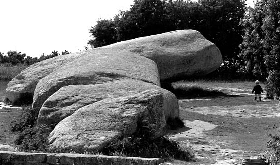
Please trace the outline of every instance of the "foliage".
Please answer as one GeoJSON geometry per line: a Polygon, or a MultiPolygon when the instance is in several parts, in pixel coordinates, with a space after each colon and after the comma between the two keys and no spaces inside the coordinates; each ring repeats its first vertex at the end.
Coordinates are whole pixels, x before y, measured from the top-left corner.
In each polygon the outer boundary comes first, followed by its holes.
{"type": "Polygon", "coordinates": [[[52,129],[49,126],[45,125],[37,125],[37,126],[25,128],[22,132],[21,131],[15,140],[15,143],[21,151],[44,151],[44,152],[48,151],[48,136],[52,129]]]}
{"type": "Polygon", "coordinates": [[[16,120],[11,123],[11,131],[13,132],[17,132],[18,134],[14,142],[18,147],[20,150],[25,151],[35,151],[33,150],[40,151],[47,151],[48,145],[47,138],[52,129],[51,128],[50,126],[44,125],[36,125],[37,115],[38,115],[37,110],[29,106],[25,107],[23,107],[22,113],[19,119],[20,120],[16,120]]]}
{"type": "Polygon", "coordinates": [[[90,33],[96,38],[93,40],[89,40],[88,44],[92,45],[95,47],[99,47],[113,43],[117,42],[116,41],[116,26],[114,22],[115,21],[109,20],[101,20],[97,21],[97,25],[91,28],[90,30],[90,33]]]}
{"type": "Polygon", "coordinates": [[[245,9],[245,1],[241,0],[200,0],[199,3],[201,4],[202,18],[200,21],[199,25],[196,30],[200,31],[205,37],[217,45],[221,52],[224,60],[231,61],[234,63],[237,59],[237,55],[239,51],[238,45],[242,42],[242,26],[240,26],[240,20],[244,17],[245,9]]]}
{"type": "Polygon", "coordinates": [[[272,99],[273,98],[275,97],[273,96],[279,97],[280,95],[280,71],[270,71],[269,75],[267,79],[266,89],[267,93],[267,97],[272,99]]]}
{"type": "Polygon", "coordinates": [[[0,51],[0,64],[8,66],[15,66],[15,65],[19,66],[24,65],[24,66],[28,66],[40,61],[54,57],[60,55],[65,55],[71,53],[66,50],[60,53],[59,52],[54,50],[51,54],[47,55],[41,55],[40,58],[27,56],[25,55],[27,54],[15,51],[8,51],[7,54],[1,53],[0,51]]]}
{"type": "Polygon", "coordinates": [[[22,108],[22,113],[19,119],[12,121],[11,126],[11,131],[14,132],[21,132],[28,128],[30,128],[34,126],[36,122],[37,116],[36,117],[37,113],[35,109],[34,110],[31,106],[27,106],[22,108]]]}
{"type": "Polygon", "coordinates": [[[268,150],[265,156],[268,162],[272,165],[276,165],[280,163],[280,137],[279,135],[275,135],[269,134],[270,138],[271,138],[267,144],[267,147],[269,148],[269,152],[268,150]]]}
{"type": "Polygon", "coordinates": [[[161,33],[171,30],[169,21],[169,14],[167,8],[167,3],[166,1],[158,0],[134,0],[134,3],[129,11],[122,12],[116,16],[115,15],[114,21],[116,22],[117,30],[117,41],[121,41],[149,35],[161,33]]]}
{"type": "Polygon", "coordinates": [[[253,76],[257,78],[258,79],[263,79],[267,77],[268,76],[267,71],[265,64],[265,50],[263,46],[264,33],[262,28],[263,24],[263,20],[265,16],[263,6],[264,8],[264,4],[263,1],[259,1],[255,4],[255,8],[249,8],[248,12],[244,17],[241,23],[244,29],[243,41],[240,45],[241,52],[240,53],[240,58],[244,64],[242,66],[246,66],[246,70],[248,74],[253,76]]]}
{"type": "Polygon", "coordinates": [[[189,148],[184,149],[179,146],[177,142],[171,140],[166,137],[151,138],[150,128],[147,127],[140,123],[138,123],[138,129],[133,135],[119,138],[111,142],[100,151],[102,154],[109,155],[127,156],[136,157],[141,157],[152,158],[157,157],[162,158],[167,160],[172,159],[178,159],[188,161],[193,160],[194,156],[189,148]]]}
{"type": "Polygon", "coordinates": [[[139,37],[162,33],[174,30],[185,29],[194,29],[199,31],[208,39],[216,44],[220,49],[224,59],[233,61],[238,59],[237,55],[239,50],[239,45],[242,41],[242,27],[239,23],[245,12],[245,0],[201,0],[197,2],[178,0],[134,0],[134,3],[128,11],[123,11],[116,15],[113,20],[102,20],[97,22],[97,25],[90,29],[90,33],[94,38],[88,42],[95,47],[111,44],[115,42],[122,41],[139,37]]]}
{"type": "Polygon", "coordinates": [[[263,20],[263,24],[262,28],[264,32],[264,35],[263,46],[265,49],[266,54],[265,58],[265,62],[268,70],[270,71],[275,70],[280,71],[280,44],[279,46],[280,38],[280,21],[279,23],[280,17],[280,0],[266,0],[264,6],[265,16],[263,20]]]}
{"type": "Polygon", "coordinates": [[[244,32],[243,41],[240,47],[242,50],[240,54],[240,57],[246,65],[247,72],[252,75],[253,75],[259,79],[263,79],[267,77],[268,82],[266,87],[267,91],[268,97],[279,96],[280,92],[279,86],[280,84],[279,80],[280,72],[280,44],[279,46],[280,38],[280,0],[259,0],[256,4],[254,9],[250,9],[247,15],[243,18],[242,24],[244,28],[244,32]]]}

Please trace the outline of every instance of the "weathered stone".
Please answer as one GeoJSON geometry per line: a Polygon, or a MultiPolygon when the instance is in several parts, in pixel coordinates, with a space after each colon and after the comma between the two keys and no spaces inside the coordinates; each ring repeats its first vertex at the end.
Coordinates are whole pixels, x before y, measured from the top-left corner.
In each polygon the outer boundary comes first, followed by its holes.
{"type": "Polygon", "coordinates": [[[62,66],[66,63],[73,60],[82,55],[84,54],[82,53],[71,53],[73,54],[63,55],[59,56],[36,63],[29,67],[24,70],[10,81],[7,86],[6,91],[6,98],[7,98],[13,103],[18,99],[20,98],[21,94],[28,93],[32,95],[33,95],[36,86],[39,80],[41,79],[62,66]]]}
{"type": "Polygon", "coordinates": [[[49,138],[51,147],[55,149],[80,151],[97,150],[118,137],[133,134],[141,122],[150,127],[154,138],[162,135],[168,118],[175,118],[179,116],[179,111],[178,102],[174,94],[164,89],[160,88],[160,82],[174,80],[183,76],[204,75],[211,72],[220,66],[221,62],[221,55],[219,49],[212,43],[204,38],[199,32],[192,30],[181,30],[172,32],[149,36],[122,42],[103,47],[90,50],[79,53],[60,56],[34,64],[22,72],[17,76],[8,84],[7,93],[7,98],[14,103],[22,96],[28,97],[33,99],[32,108],[40,109],[38,123],[43,124],[56,125],[49,138]],[[160,77],[158,72],[159,67],[160,77]]]}
{"type": "Polygon", "coordinates": [[[164,162],[164,159],[154,158],[129,157],[113,156],[97,155],[83,154],[79,154],[61,153],[57,154],[49,153],[28,153],[18,152],[0,151],[0,164],[3,165],[9,164],[18,165],[54,165],[58,164],[63,165],[98,165],[102,164],[119,165],[131,165],[135,164],[148,165],[157,165],[164,162]],[[29,158],[37,157],[38,156],[41,158],[37,159],[31,159],[31,162],[29,158]],[[41,157],[45,157],[42,160],[41,157]],[[43,161],[44,163],[41,162],[43,161]]]}
{"type": "Polygon", "coordinates": [[[157,137],[163,135],[166,124],[164,113],[162,110],[164,98],[161,92],[157,90],[148,90],[138,94],[125,97],[121,97],[112,99],[106,99],[89,105],[79,109],[74,113],[57,124],[53,131],[51,132],[49,137],[50,147],[53,149],[61,149],[79,152],[88,151],[96,151],[105,145],[118,137],[123,135],[125,136],[133,134],[138,129],[140,123],[147,128],[149,128],[149,132],[152,134],[151,137],[157,137]]]}
{"type": "Polygon", "coordinates": [[[163,93],[164,100],[164,104],[162,108],[165,114],[166,119],[171,118],[179,117],[179,109],[178,102],[176,96],[172,93],[153,84],[131,79],[124,80],[119,80],[117,81],[94,85],[72,85],[66,86],[62,88],[48,98],[43,105],[39,113],[38,120],[38,124],[56,125],[60,121],[66,117],[72,114],[80,108],[98,101],[108,98],[113,98],[122,97],[130,95],[137,94],[143,91],[150,89],[157,89],[163,93]]]}
{"type": "Polygon", "coordinates": [[[171,79],[181,79],[187,76],[200,76],[205,75],[214,71],[221,65],[222,61],[222,56],[218,48],[211,42],[203,37],[198,31],[192,30],[178,30],[176,31],[143,37],[116,43],[102,48],[124,49],[148,58],[156,62],[159,72],[161,80],[171,79]]]}
{"type": "MultiPolygon", "coordinates": [[[[64,73],[74,71],[76,73],[68,76],[76,76],[82,66],[75,65],[75,62],[83,66],[86,61],[84,57],[94,54],[105,55],[109,60],[111,57],[116,61],[108,60],[115,67],[114,63],[118,63],[115,56],[125,56],[131,58],[133,58],[138,55],[147,57],[155,61],[158,66],[161,80],[181,78],[185,76],[199,75],[203,75],[211,72],[220,66],[222,60],[220,52],[214,44],[207,40],[198,32],[194,30],[179,30],[177,31],[149,36],[121,42],[104,47],[88,51],[55,57],[35,64],[24,70],[9,83],[7,89],[7,98],[13,103],[22,96],[20,95],[28,93],[32,96],[39,80],[47,76],[49,77],[49,81],[52,81],[51,73],[56,72],[52,75],[60,76],[64,73]],[[74,67],[70,68],[69,65],[74,65],[74,67]],[[69,69],[68,71],[64,69],[69,69]]],[[[61,77],[60,80],[65,79],[69,82],[73,82],[73,77],[61,77]]],[[[135,60],[134,66],[141,64],[141,61],[135,60]]],[[[84,84],[86,77],[76,77],[81,78],[81,82],[84,84]]],[[[88,67],[93,60],[89,58],[89,62],[85,65],[88,67]]],[[[103,67],[108,67],[108,63],[101,68],[107,69],[103,67]]],[[[138,69],[135,74],[140,70],[138,69]]]]}
{"type": "Polygon", "coordinates": [[[159,81],[158,72],[156,65],[153,61],[144,57],[139,56],[135,55],[129,55],[128,56],[129,52],[123,51],[116,51],[109,49],[95,49],[85,54],[74,61],[68,63],[59,69],[51,73],[47,76],[40,80],[35,90],[33,100],[33,108],[40,108],[46,99],[62,87],[69,85],[81,85],[96,84],[100,84],[111,81],[130,78],[131,79],[135,79],[155,84],[160,85],[159,81]]]}

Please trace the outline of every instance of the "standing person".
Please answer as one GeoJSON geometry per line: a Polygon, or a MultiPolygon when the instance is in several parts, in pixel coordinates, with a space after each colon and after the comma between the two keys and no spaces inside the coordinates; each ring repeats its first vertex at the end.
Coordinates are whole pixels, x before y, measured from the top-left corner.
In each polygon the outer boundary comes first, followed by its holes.
{"type": "Polygon", "coordinates": [[[256,101],[258,96],[259,97],[259,101],[261,101],[261,93],[263,93],[263,90],[261,86],[259,81],[257,80],[256,79],[255,84],[256,84],[253,89],[252,92],[253,93],[255,93],[255,99],[256,101]]]}

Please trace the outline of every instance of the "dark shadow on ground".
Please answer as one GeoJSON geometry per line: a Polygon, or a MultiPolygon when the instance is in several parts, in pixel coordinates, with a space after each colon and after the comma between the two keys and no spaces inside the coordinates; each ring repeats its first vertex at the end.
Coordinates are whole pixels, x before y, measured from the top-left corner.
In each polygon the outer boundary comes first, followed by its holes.
{"type": "Polygon", "coordinates": [[[244,97],[241,95],[234,95],[222,92],[222,91],[207,89],[201,88],[203,87],[195,86],[189,86],[191,87],[181,88],[175,88],[177,89],[171,88],[170,91],[176,95],[178,99],[184,99],[201,98],[207,98],[224,97],[244,97]]]}

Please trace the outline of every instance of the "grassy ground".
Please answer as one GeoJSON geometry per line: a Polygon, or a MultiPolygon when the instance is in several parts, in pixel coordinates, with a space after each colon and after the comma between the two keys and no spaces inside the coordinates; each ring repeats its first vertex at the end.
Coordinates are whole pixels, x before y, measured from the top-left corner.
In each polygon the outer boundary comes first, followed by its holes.
{"type": "MultiPolygon", "coordinates": [[[[191,122],[201,121],[200,123],[207,123],[204,125],[216,125],[214,129],[203,131],[200,137],[193,137],[188,132],[191,128],[180,131],[178,140],[184,143],[189,142],[195,150],[197,156],[206,158],[206,164],[210,162],[225,161],[240,161],[244,158],[248,158],[252,156],[259,156],[267,150],[267,143],[270,139],[269,134],[273,134],[277,133],[280,127],[279,121],[280,117],[279,100],[268,100],[264,99],[265,94],[264,93],[262,102],[258,102],[254,100],[254,96],[251,92],[255,82],[244,81],[246,82],[202,81],[181,81],[173,84],[175,93],[179,92],[180,117],[185,121],[191,122]],[[185,133],[185,138],[181,135],[185,133]]],[[[203,129],[203,126],[199,126],[199,122],[196,126],[200,129],[203,129]]],[[[264,89],[265,85],[261,84],[264,89]]],[[[181,162],[180,164],[187,164],[181,162]]]]}
{"type": "Polygon", "coordinates": [[[24,69],[28,66],[21,65],[15,66],[0,65],[0,80],[10,80],[18,74],[24,69]]]}
{"type": "Polygon", "coordinates": [[[5,90],[7,86],[8,82],[9,81],[6,81],[0,80],[0,101],[4,101],[3,100],[5,96],[5,90]]]}

